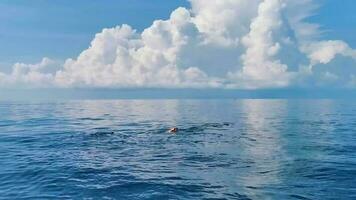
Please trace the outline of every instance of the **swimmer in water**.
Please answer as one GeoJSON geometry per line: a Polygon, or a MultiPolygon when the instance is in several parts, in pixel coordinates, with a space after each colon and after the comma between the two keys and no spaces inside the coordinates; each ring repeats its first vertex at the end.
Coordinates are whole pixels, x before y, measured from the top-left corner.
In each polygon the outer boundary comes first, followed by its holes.
{"type": "Polygon", "coordinates": [[[172,127],[169,131],[169,133],[177,133],[178,132],[178,128],[174,127],[173,129],[172,127]]]}

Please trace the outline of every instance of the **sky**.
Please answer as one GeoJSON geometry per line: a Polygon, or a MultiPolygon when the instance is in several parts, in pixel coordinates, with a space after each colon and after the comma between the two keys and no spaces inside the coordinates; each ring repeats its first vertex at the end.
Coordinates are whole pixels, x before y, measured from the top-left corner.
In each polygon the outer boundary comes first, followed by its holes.
{"type": "Polygon", "coordinates": [[[99,32],[104,28],[108,28],[123,24],[129,24],[141,31],[152,24],[155,19],[159,19],[168,18],[172,10],[180,6],[189,6],[188,2],[181,0],[130,0],[129,5],[127,0],[63,0],[2,0],[0,3],[0,62],[11,64],[17,62],[36,62],[40,60],[45,56],[55,59],[64,59],[77,56],[82,50],[88,47],[95,34],[99,32]]]}
{"type": "Polygon", "coordinates": [[[356,15],[354,11],[356,1],[352,0],[221,0],[217,1],[195,0],[129,0],[78,0],[1,0],[0,8],[0,88],[170,88],[249,89],[300,88],[333,88],[348,89],[356,87],[356,15]]]}

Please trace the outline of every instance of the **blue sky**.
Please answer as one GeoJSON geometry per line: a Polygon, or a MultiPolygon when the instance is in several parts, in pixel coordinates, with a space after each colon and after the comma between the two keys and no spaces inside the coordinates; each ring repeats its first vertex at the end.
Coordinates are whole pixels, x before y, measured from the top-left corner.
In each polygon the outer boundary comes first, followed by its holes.
{"type": "Polygon", "coordinates": [[[99,32],[104,28],[108,28],[123,24],[129,24],[140,31],[150,26],[154,19],[163,19],[168,18],[172,10],[180,6],[190,6],[187,2],[183,0],[97,0],[30,0],[1,0],[0,5],[0,62],[4,63],[23,62],[36,62],[44,56],[56,59],[63,59],[76,56],[84,49],[88,47],[95,34],[99,32]]]}
{"type": "MultiPolygon", "coordinates": [[[[15,62],[36,62],[44,56],[56,59],[63,59],[77,56],[83,49],[87,48],[90,42],[96,33],[100,32],[103,28],[110,27],[126,23],[139,30],[149,27],[154,19],[166,19],[174,9],[180,6],[190,7],[189,3],[184,0],[93,0],[30,0],[1,0],[0,5],[0,63],[4,63],[11,64],[15,62]]],[[[329,39],[339,38],[346,41],[350,45],[355,48],[356,46],[356,30],[355,26],[356,20],[356,0],[320,0],[320,8],[318,13],[309,20],[317,23],[327,32],[322,36],[329,39]]]]}
{"type": "Polygon", "coordinates": [[[307,0],[303,1],[285,0],[223,0],[219,1],[197,0],[29,0],[1,0],[0,5],[0,87],[25,87],[29,86],[37,88],[60,87],[129,88],[210,88],[243,89],[298,88],[356,88],[356,0],[307,0]],[[308,9],[316,4],[319,8],[308,14],[308,9]],[[299,16],[310,15],[308,18],[300,20],[299,16]],[[311,23],[319,26],[319,30],[314,29],[311,23]],[[119,26],[126,23],[130,26],[119,26]],[[156,19],[161,21],[153,23],[156,19]]]}
{"type": "Polygon", "coordinates": [[[323,35],[324,38],[329,39],[333,39],[337,38],[345,41],[354,48],[356,48],[356,30],[355,26],[356,20],[356,14],[355,10],[356,6],[356,1],[352,0],[319,0],[320,9],[318,11],[315,16],[311,17],[310,21],[320,24],[322,29],[326,31],[323,35]]]}

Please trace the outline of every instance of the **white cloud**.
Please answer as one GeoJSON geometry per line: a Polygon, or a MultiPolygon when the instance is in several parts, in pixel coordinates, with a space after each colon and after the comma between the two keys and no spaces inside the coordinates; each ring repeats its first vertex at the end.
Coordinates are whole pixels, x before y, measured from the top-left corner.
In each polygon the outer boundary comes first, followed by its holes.
{"type": "Polygon", "coordinates": [[[250,26],[250,32],[244,37],[242,41],[246,48],[246,53],[242,55],[243,65],[242,71],[238,73],[238,84],[242,82],[244,87],[258,88],[263,87],[281,87],[288,86],[290,78],[290,74],[287,72],[288,66],[284,64],[276,57],[282,46],[281,40],[283,36],[281,34],[284,23],[282,16],[283,5],[280,0],[270,0],[262,2],[259,6],[257,17],[252,22],[250,26]]]}
{"type": "Polygon", "coordinates": [[[13,65],[11,74],[0,73],[0,82],[3,86],[10,87],[20,86],[23,87],[48,87],[52,86],[54,74],[49,71],[56,66],[56,62],[48,58],[43,58],[41,62],[36,64],[32,64],[16,63],[13,65]]]}
{"type": "Polygon", "coordinates": [[[209,1],[203,0],[190,0],[192,7],[192,11],[195,16],[193,20],[197,27],[200,32],[205,36],[206,36],[205,41],[206,42],[224,46],[238,46],[241,38],[249,32],[249,27],[252,20],[256,15],[258,6],[261,0],[214,0],[209,1]]]}
{"type": "Polygon", "coordinates": [[[311,43],[310,45],[306,45],[304,48],[306,52],[307,52],[310,59],[312,65],[319,64],[327,64],[333,60],[337,55],[341,55],[347,57],[351,57],[355,59],[356,59],[356,50],[351,49],[348,44],[344,42],[339,40],[334,40],[336,41],[323,41],[311,43]]]}
{"type": "MultiPolygon", "coordinates": [[[[328,67],[324,69],[319,66],[329,65],[339,56],[347,57],[356,60],[356,51],[343,41],[318,41],[319,25],[307,23],[304,20],[315,12],[316,6],[312,0],[210,0],[190,0],[192,6],[191,10],[184,8],[175,9],[168,20],[157,20],[141,33],[126,25],[105,29],[96,35],[89,48],[83,51],[77,58],[67,59],[57,71],[47,70],[55,63],[45,57],[40,63],[32,65],[17,63],[13,66],[12,74],[0,73],[0,86],[63,87],[114,87],[118,88],[139,87],[190,88],[194,87],[205,88],[261,88],[284,87],[308,84],[319,80],[324,84],[334,84],[343,78],[328,67]],[[316,73],[314,68],[317,64],[320,72],[316,73]]],[[[348,76],[350,82],[352,76],[348,76]]]]}
{"type": "Polygon", "coordinates": [[[204,72],[193,66],[187,66],[184,68],[177,68],[177,56],[184,46],[188,45],[191,39],[196,37],[197,30],[192,21],[189,11],[184,8],[179,8],[172,13],[170,20],[157,20],[141,34],[139,34],[129,26],[125,25],[103,30],[103,32],[96,35],[95,39],[91,42],[91,47],[83,52],[76,60],[68,59],[64,66],[64,70],[57,72],[55,79],[56,83],[61,86],[84,85],[92,85],[100,87],[179,87],[214,86],[219,84],[213,80],[209,80],[204,72]]]}

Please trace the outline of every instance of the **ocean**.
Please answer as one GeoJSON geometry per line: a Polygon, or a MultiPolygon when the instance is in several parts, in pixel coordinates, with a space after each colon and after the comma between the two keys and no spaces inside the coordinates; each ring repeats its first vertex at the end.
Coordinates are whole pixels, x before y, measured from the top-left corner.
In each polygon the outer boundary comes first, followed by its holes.
{"type": "Polygon", "coordinates": [[[260,100],[204,100],[90,100],[23,102],[0,102],[0,199],[188,199],[356,199],[356,102],[349,100],[260,100]],[[166,131],[173,127],[178,127],[179,131],[174,135],[166,131]]]}

